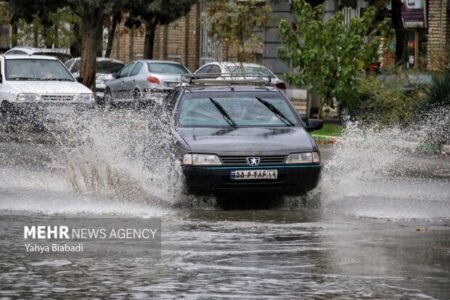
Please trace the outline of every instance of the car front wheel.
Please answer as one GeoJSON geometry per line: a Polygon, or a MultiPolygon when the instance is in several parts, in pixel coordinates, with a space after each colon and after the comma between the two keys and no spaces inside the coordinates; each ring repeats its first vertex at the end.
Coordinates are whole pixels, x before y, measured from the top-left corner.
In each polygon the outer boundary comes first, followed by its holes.
{"type": "Polygon", "coordinates": [[[111,92],[109,89],[105,91],[103,99],[103,105],[105,109],[109,110],[111,108],[112,104],[112,97],[111,92]]]}

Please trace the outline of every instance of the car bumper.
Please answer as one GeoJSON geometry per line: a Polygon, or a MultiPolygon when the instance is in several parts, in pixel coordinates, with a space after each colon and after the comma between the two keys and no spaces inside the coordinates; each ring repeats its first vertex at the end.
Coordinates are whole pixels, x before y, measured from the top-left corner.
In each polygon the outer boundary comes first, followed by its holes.
{"type": "Polygon", "coordinates": [[[77,115],[90,110],[94,108],[94,103],[82,103],[40,102],[23,102],[21,103],[9,103],[6,107],[9,116],[13,118],[17,121],[29,121],[36,120],[34,121],[43,120],[54,119],[63,116],[77,115]]]}
{"type": "Polygon", "coordinates": [[[321,164],[310,164],[306,165],[283,165],[258,167],[238,166],[214,166],[209,167],[189,166],[184,166],[183,171],[189,192],[196,194],[212,194],[234,192],[273,192],[285,195],[302,194],[316,187],[320,178],[321,168],[321,164]],[[279,172],[277,179],[239,180],[231,180],[231,171],[236,170],[265,170],[267,169],[275,169],[279,172]]]}

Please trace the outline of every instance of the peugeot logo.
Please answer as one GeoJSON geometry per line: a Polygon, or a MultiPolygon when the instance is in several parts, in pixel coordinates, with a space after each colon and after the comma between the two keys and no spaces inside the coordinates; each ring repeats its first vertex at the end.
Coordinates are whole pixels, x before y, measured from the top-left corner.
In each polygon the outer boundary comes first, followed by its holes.
{"type": "Polygon", "coordinates": [[[254,166],[258,166],[260,163],[260,158],[258,157],[248,157],[247,160],[248,165],[254,166]]]}

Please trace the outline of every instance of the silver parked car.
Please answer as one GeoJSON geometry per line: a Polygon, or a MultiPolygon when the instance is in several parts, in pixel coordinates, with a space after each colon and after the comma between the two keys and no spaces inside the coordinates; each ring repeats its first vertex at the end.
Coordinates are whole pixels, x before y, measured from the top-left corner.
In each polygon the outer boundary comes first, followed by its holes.
{"type": "Polygon", "coordinates": [[[174,61],[152,60],[136,60],[129,63],[120,70],[115,76],[116,77],[106,83],[105,94],[105,105],[118,104],[125,102],[132,102],[139,106],[143,102],[155,99],[154,94],[162,92],[168,92],[181,83],[181,77],[185,74],[190,74],[190,72],[184,65],[174,61]]]}
{"type": "Polygon", "coordinates": [[[196,71],[193,73],[210,78],[222,79],[221,75],[229,75],[233,76],[235,75],[240,78],[242,74],[261,74],[259,75],[270,77],[274,85],[279,89],[285,91],[286,89],[286,83],[275,75],[271,70],[266,67],[262,65],[250,63],[228,62],[211,62],[202,66],[196,71]]]}
{"type": "MultiPolygon", "coordinates": [[[[113,59],[108,58],[96,57],[96,95],[98,104],[103,102],[105,87],[106,82],[114,78],[113,75],[123,68],[125,64],[121,61],[113,59]]],[[[80,67],[80,58],[79,57],[68,60],[65,64],[69,70],[75,77],[79,77],[80,67]]]]}

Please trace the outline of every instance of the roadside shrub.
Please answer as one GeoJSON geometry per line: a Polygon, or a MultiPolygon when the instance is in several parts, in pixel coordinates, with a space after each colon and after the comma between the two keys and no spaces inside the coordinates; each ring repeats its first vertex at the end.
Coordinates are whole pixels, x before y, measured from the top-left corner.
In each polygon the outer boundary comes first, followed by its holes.
{"type": "Polygon", "coordinates": [[[439,76],[434,76],[432,85],[427,92],[427,96],[422,106],[423,109],[427,109],[444,106],[450,106],[450,71],[447,72],[439,76]]]}
{"type": "Polygon", "coordinates": [[[420,106],[416,113],[417,119],[422,121],[424,128],[429,129],[425,140],[431,145],[436,145],[440,146],[450,144],[450,70],[445,73],[433,77],[433,83],[426,93],[426,97],[423,98],[420,106]]]}
{"type": "Polygon", "coordinates": [[[359,114],[358,119],[364,122],[376,122],[380,125],[385,125],[404,124],[410,120],[420,101],[417,97],[411,97],[402,91],[400,84],[392,84],[392,82],[385,82],[378,80],[374,77],[370,76],[361,81],[357,87],[357,91],[359,95],[359,102],[357,105],[361,113],[359,114]]]}

